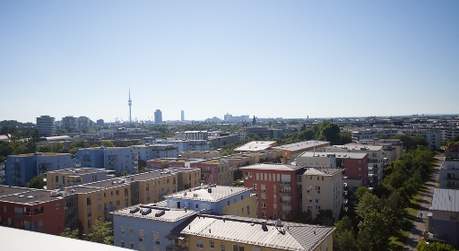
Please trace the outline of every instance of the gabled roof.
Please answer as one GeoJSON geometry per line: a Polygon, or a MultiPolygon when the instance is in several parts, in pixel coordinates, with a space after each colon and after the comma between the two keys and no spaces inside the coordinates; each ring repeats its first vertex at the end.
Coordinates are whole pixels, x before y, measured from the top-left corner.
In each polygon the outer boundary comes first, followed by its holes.
{"type": "Polygon", "coordinates": [[[431,210],[443,211],[454,212],[459,212],[459,190],[453,189],[443,189],[435,188],[434,190],[431,210]]]}
{"type": "Polygon", "coordinates": [[[280,226],[273,221],[266,221],[259,219],[242,217],[228,216],[201,215],[197,217],[187,226],[180,233],[184,235],[190,235],[213,239],[230,241],[268,248],[284,250],[292,250],[299,251],[314,250],[319,245],[334,231],[334,228],[315,225],[311,225],[288,222],[282,222],[280,226]],[[266,224],[266,228],[263,230],[263,224],[266,224]]]}

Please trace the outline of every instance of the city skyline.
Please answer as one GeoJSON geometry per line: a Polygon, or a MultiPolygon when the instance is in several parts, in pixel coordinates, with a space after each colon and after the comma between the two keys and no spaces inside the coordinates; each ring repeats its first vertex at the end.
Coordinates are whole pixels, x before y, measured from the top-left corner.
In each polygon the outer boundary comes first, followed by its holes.
{"type": "Polygon", "coordinates": [[[160,108],[164,113],[164,120],[180,120],[180,110],[186,110],[188,120],[200,120],[229,113],[271,117],[299,118],[406,115],[413,114],[446,114],[459,113],[459,33],[457,12],[459,5],[458,1],[444,1],[436,3],[414,1],[346,2],[321,3],[297,1],[278,2],[274,1],[191,2],[157,1],[114,2],[109,5],[103,2],[85,1],[79,2],[39,1],[1,1],[0,7],[0,87],[5,95],[0,101],[0,118],[33,122],[36,117],[45,114],[58,118],[69,115],[89,117],[94,120],[101,118],[107,121],[129,120],[126,104],[126,92],[130,87],[133,102],[132,120],[152,120],[154,111],[160,108]]]}

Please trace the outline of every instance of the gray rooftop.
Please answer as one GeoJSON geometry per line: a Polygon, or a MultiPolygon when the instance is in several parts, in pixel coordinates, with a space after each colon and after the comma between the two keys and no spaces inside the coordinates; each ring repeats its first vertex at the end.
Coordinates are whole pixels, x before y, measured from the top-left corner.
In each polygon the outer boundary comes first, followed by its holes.
{"type": "Polygon", "coordinates": [[[328,157],[328,155],[334,155],[336,158],[341,159],[341,158],[346,159],[361,159],[365,158],[368,154],[367,153],[357,152],[348,152],[344,151],[340,152],[341,151],[336,152],[330,151],[326,151],[322,152],[305,152],[300,155],[300,157],[328,157]]]}
{"type": "Polygon", "coordinates": [[[301,169],[301,167],[293,165],[285,164],[273,164],[259,163],[261,164],[257,164],[241,167],[238,169],[243,170],[261,170],[280,171],[295,171],[299,169],[301,169]]]}
{"type": "Polygon", "coordinates": [[[168,198],[185,199],[205,201],[216,202],[242,193],[251,190],[251,188],[240,187],[228,186],[215,186],[203,186],[186,190],[181,191],[164,197],[168,198]],[[211,193],[209,193],[208,189],[211,189],[211,193]]]}
{"type": "Polygon", "coordinates": [[[19,187],[3,185],[0,185],[0,197],[6,196],[14,194],[23,193],[29,191],[33,190],[32,189],[23,187],[19,187]]]}
{"type": "Polygon", "coordinates": [[[15,251],[41,249],[40,247],[46,247],[46,250],[51,251],[63,251],[61,250],[70,251],[93,250],[116,251],[128,251],[128,249],[92,242],[79,240],[52,235],[36,232],[4,227],[0,227],[0,239],[2,250],[15,251]]]}
{"type": "Polygon", "coordinates": [[[5,196],[0,198],[0,201],[13,203],[29,205],[33,205],[37,204],[44,203],[64,198],[61,196],[57,196],[57,195],[54,191],[48,190],[43,190],[33,189],[33,190],[22,193],[5,196]]]}
{"type": "Polygon", "coordinates": [[[434,190],[431,210],[442,211],[455,212],[459,212],[459,190],[451,189],[443,189],[435,188],[434,190]]]}
{"type": "Polygon", "coordinates": [[[176,222],[184,219],[194,215],[197,213],[196,211],[184,209],[173,209],[165,207],[161,207],[152,205],[138,205],[136,206],[130,207],[115,211],[113,214],[121,216],[141,218],[150,220],[155,221],[172,222],[176,222]],[[143,215],[141,211],[147,209],[151,209],[150,213],[143,215]],[[158,213],[159,213],[164,210],[164,214],[159,216],[158,213]],[[137,208],[136,212],[130,210],[137,208]]]}
{"type": "Polygon", "coordinates": [[[221,216],[205,215],[196,217],[190,224],[181,231],[181,234],[236,242],[275,249],[303,251],[308,250],[315,250],[334,230],[334,228],[315,225],[310,225],[288,222],[282,222],[282,227],[276,225],[275,221],[266,221],[266,231],[261,227],[264,220],[251,218],[228,216],[221,216]]]}
{"type": "Polygon", "coordinates": [[[70,168],[48,171],[48,173],[56,173],[62,175],[79,175],[95,173],[107,173],[112,171],[104,169],[99,168],[83,167],[79,168],[70,168]]]}
{"type": "Polygon", "coordinates": [[[303,175],[308,176],[308,175],[321,176],[333,176],[336,174],[342,173],[343,171],[342,169],[328,168],[323,168],[319,169],[313,168],[307,168],[303,175]]]}
{"type": "Polygon", "coordinates": [[[239,152],[253,152],[266,150],[275,145],[276,143],[276,141],[251,141],[235,149],[234,150],[234,151],[239,152]]]}
{"type": "Polygon", "coordinates": [[[292,151],[295,152],[297,151],[308,150],[325,146],[329,145],[329,143],[328,141],[308,140],[310,141],[305,141],[288,144],[283,145],[275,147],[272,148],[275,149],[288,151],[292,151]]]}

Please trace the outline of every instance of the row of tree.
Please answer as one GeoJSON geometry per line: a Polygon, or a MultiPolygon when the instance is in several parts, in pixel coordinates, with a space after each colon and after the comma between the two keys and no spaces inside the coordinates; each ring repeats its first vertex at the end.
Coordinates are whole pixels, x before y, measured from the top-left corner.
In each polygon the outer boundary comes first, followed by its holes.
{"type": "Polygon", "coordinates": [[[348,132],[343,132],[338,125],[325,121],[319,124],[309,127],[303,126],[300,131],[286,136],[284,139],[280,140],[279,144],[285,144],[292,143],[300,141],[309,140],[321,140],[330,141],[332,145],[344,144],[352,142],[352,135],[348,132]]]}
{"type": "Polygon", "coordinates": [[[433,157],[433,152],[423,147],[419,147],[413,150],[410,150],[404,153],[399,160],[394,161],[385,171],[385,177],[381,185],[373,191],[364,188],[360,188],[356,191],[355,196],[356,200],[348,215],[344,217],[336,223],[336,232],[335,245],[338,250],[366,250],[370,251],[389,250],[393,248],[390,244],[390,240],[392,236],[397,235],[402,229],[407,230],[411,228],[406,209],[410,204],[410,200],[430,177],[432,169],[433,157]]]}
{"type": "Polygon", "coordinates": [[[69,238],[85,240],[95,242],[111,245],[113,244],[113,232],[112,223],[109,221],[97,221],[92,228],[90,232],[86,235],[81,234],[79,230],[77,229],[72,230],[67,228],[62,234],[63,237],[67,237],[69,238]]]}

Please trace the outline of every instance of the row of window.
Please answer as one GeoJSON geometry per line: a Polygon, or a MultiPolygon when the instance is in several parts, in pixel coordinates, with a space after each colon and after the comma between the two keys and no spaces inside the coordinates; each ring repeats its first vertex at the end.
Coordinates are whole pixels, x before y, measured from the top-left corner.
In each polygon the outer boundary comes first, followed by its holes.
{"type": "MultiPolygon", "coordinates": [[[[226,251],[227,250],[225,244],[222,244],[217,248],[214,240],[209,240],[208,243],[209,249],[214,250],[226,251]]],[[[233,244],[231,249],[228,250],[232,251],[245,251],[245,247],[241,245],[233,244]]],[[[205,246],[205,241],[201,240],[197,240],[196,245],[197,248],[200,249],[205,249],[207,250],[205,246]]],[[[261,251],[261,247],[253,247],[249,250],[252,251],[261,251]]]]}

